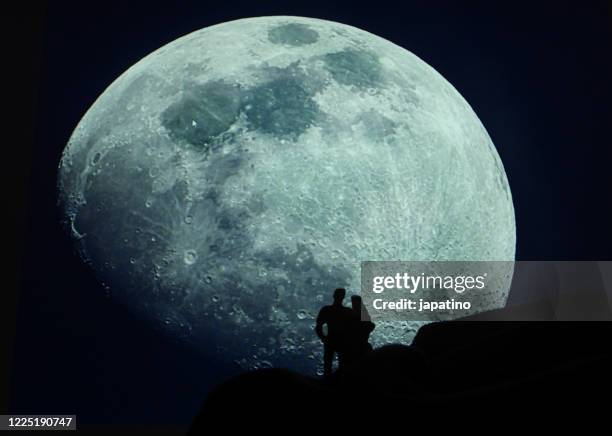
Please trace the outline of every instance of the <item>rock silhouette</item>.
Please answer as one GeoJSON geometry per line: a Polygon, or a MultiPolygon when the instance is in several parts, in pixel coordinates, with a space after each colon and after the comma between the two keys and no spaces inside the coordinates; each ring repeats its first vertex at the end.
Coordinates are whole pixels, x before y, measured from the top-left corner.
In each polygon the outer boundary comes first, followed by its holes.
{"type": "Polygon", "coordinates": [[[390,345],[374,350],[362,359],[324,379],[317,379],[281,369],[268,369],[243,374],[217,387],[207,398],[190,431],[190,435],[206,434],[211,425],[226,425],[237,414],[249,430],[283,430],[288,421],[314,428],[358,428],[361,422],[406,422],[433,422],[437,430],[443,427],[456,430],[458,425],[468,422],[471,428],[484,425],[491,418],[500,418],[504,423],[530,416],[550,420],[552,425],[563,416],[576,416],[579,410],[587,410],[593,414],[604,409],[612,392],[611,364],[612,323],[544,323],[468,321],[453,321],[429,324],[421,328],[411,346],[390,345]],[[554,407],[555,415],[544,412],[554,407]]]}

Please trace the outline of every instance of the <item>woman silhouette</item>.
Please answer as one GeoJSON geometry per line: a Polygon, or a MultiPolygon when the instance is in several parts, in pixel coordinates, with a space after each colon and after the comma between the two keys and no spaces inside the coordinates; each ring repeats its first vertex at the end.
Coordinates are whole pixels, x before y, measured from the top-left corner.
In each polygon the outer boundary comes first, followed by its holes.
{"type": "Polygon", "coordinates": [[[345,361],[347,365],[352,363],[360,359],[373,349],[369,341],[369,337],[375,326],[370,317],[365,307],[363,306],[361,297],[354,294],[351,298],[352,313],[351,322],[349,329],[347,349],[345,351],[345,361]]]}

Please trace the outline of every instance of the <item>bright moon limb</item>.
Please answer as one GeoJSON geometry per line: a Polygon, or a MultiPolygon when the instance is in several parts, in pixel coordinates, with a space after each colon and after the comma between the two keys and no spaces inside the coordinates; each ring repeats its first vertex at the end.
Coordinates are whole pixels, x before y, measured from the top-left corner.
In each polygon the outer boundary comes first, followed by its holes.
{"type": "MultiPolygon", "coordinates": [[[[279,16],[244,19],[205,28],[173,41],[138,62],[111,84],[83,117],[72,135],[62,157],[59,174],[59,196],[67,224],[84,258],[111,289],[113,296],[143,316],[206,353],[237,362],[245,368],[279,365],[311,372],[321,363],[321,346],[313,332],[314,317],[336,286],[359,292],[361,260],[514,260],[515,228],[513,204],[504,168],[489,136],[470,106],[440,74],[407,50],[367,32],[343,24],[308,18],[279,16]]],[[[390,324],[376,328],[372,338],[375,345],[391,342],[411,342],[419,323],[390,324]]],[[[486,297],[492,308],[505,305],[507,286],[486,297]]]]}

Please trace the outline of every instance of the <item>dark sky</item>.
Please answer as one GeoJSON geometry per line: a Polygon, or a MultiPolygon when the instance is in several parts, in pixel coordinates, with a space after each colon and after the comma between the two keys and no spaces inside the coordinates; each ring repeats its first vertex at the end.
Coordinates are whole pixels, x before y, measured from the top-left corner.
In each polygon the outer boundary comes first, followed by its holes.
{"type": "MultiPolygon", "coordinates": [[[[416,1],[363,3],[320,2],[152,2],[134,5],[52,2],[38,21],[31,20],[26,27],[16,20],[11,27],[16,76],[20,76],[20,95],[38,96],[34,123],[6,139],[17,155],[5,173],[15,173],[14,180],[26,181],[17,200],[17,270],[18,314],[12,370],[11,409],[17,412],[77,413],[82,423],[183,424],[189,421],[208,389],[229,373],[226,368],[204,359],[153,331],[107,297],[82,262],[73,253],[71,243],[59,226],[55,186],[57,164],[66,141],[86,110],[116,77],[148,53],[189,32],[232,19],[266,15],[301,15],[338,21],[372,32],[408,49],[435,68],[465,97],[489,132],[505,166],[513,196],[517,220],[518,260],[612,260],[612,233],[610,125],[612,30],[612,11],[606,2],[579,2],[572,7],[534,2],[522,7],[487,3],[416,1]]],[[[25,17],[35,19],[37,11],[34,5],[25,17]]]]}

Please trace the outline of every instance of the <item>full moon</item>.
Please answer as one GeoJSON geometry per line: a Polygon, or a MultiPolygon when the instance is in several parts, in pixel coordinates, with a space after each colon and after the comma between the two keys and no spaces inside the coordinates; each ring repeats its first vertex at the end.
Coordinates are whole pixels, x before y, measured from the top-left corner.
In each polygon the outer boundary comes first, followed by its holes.
{"type": "MultiPolygon", "coordinates": [[[[128,69],[103,92],[77,125],[63,153],[59,170],[59,203],[81,258],[90,265],[113,297],[172,336],[193,345],[207,355],[248,368],[279,366],[313,373],[321,364],[322,347],[312,330],[319,307],[330,303],[333,288],[346,287],[349,293],[359,293],[361,260],[514,260],[515,226],[512,199],[504,168],[489,135],[467,102],[441,75],[414,54],[380,37],[347,25],[311,18],[277,16],[243,19],[201,29],[161,47],[128,69]]],[[[389,322],[373,331],[372,343],[411,342],[420,322],[389,322]]],[[[508,290],[504,285],[487,297],[487,308],[504,307],[508,290]]]]}

